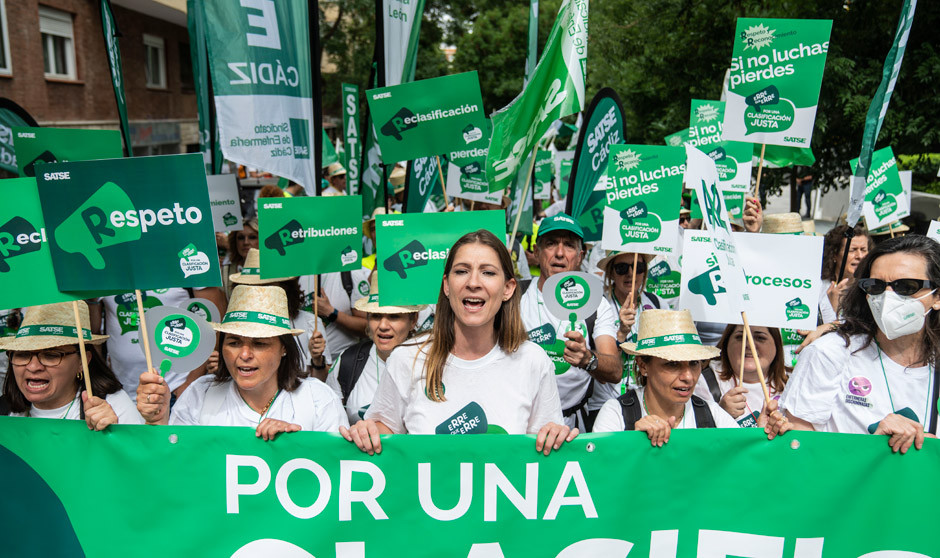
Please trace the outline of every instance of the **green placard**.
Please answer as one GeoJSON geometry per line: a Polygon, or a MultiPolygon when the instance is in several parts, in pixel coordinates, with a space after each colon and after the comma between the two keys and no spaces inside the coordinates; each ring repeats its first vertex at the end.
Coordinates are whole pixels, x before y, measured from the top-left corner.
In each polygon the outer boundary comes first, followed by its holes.
{"type": "Polygon", "coordinates": [[[268,279],[354,270],[360,268],[362,234],[360,213],[361,209],[361,200],[359,196],[333,196],[329,197],[304,197],[268,199],[259,200],[259,246],[261,261],[261,279],[268,279]]]}
{"type": "MultiPolygon", "coordinates": [[[[457,150],[452,150],[448,152],[447,158],[454,167],[456,172],[448,170],[446,177],[448,192],[458,197],[471,196],[480,200],[490,193],[485,172],[485,162],[492,133],[492,121],[486,118],[482,136],[468,143],[457,150]]],[[[494,197],[499,198],[501,194],[494,197]]]]}
{"type": "Polygon", "coordinates": [[[690,128],[685,129],[669,135],[664,138],[665,145],[676,147],[685,145],[690,139],[690,128]]]}
{"type": "Polygon", "coordinates": [[[375,124],[383,162],[387,164],[464,149],[470,144],[485,136],[485,119],[477,71],[463,73],[368,90],[366,96],[372,118],[375,124]]]}
{"type": "Polygon", "coordinates": [[[380,305],[409,305],[437,303],[445,261],[453,244],[466,233],[483,229],[489,230],[503,242],[506,235],[506,213],[502,211],[421,213],[380,216],[376,219],[377,266],[378,274],[380,305]]]}
{"type": "Polygon", "coordinates": [[[14,179],[0,180],[0,196],[5,201],[0,206],[0,309],[9,309],[74,300],[77,298],[60,292],[56,284],[47,235],[43,220],[35,178],[14,179]]]}
{"type": "Polygon", "coordinates": [[[569,159],[562,159],[559,164],[559,194],[561,198],[567,197],[569,190],[569,185],[573,159],[567,158],[569,159]]]}
{"type": "Polygon", "coordinates": [[[62,291],[99,291],[126,292],[138,289],[220,286],[221,280],[204,166],[201,154],[189,154],[48,164],[37,177],[41,204],[50,242],[57,285],[62,291]]]}
{"type": "Polygon", "coordinates": [[[812,135],[832,24],[831,20],[739,18],[735,29],[726,112],[724,119],[723,139],[786,146],[809,147],[812,135]]]}
{"type": "MultiPolygon", "coordinates": [[[[743,217],[743,213],[745,197],[745,192],[726,191],[722,191],[722,197],[725,202],[726,208],[734,220],[741,220],[743,217]]],[[[691,218],[695,219],[699,219],[703,218],[703,214],[701,206],[694,191],[691,192],[691,218]]]]}
{"type": "MultiPolygon", "coordinates": [[[[902,186],[896,160],[892,148],[888,146],[873,153],[869,172],[866,181],[863,211],[868,227],[872,229],[898,220],[901,212],[910,205],[902,186]]],[[[858,158],[850,160],[850,166],[854,174],[858,164],[858,158]]]]}
{"type": "Polygon", "coordinates": [[[120,132],[111,130],[94,130],[47,128],[14,127],[13,131],[14,141],[17,158],[17,165],[20,176],[36,177],[36,167],[47,163],[118,158],[123,156],[120,132]]]}
{"type": "Polygon", "coordinates": [[[754,144],[744,142],[724,141],[721,138],[725,108],[725,103],[720,101],[693,100],[691,101],[689,139],[684,145],[691,145],[706,153],[715,161],[719,176],[719,185],[723,191],[731,190],[745,192],[750,189],[751,171],[751,156],[754,144]]]}
{"type": "Polygon", "coordinates": [[[342,88],[343,126],[342,134],[344,149],[344,165],[347,171],[347,192],[353,195],[358,195],[360,187],[360,167],[362,148],[362,143],[360,139],[359,90],[359,85],[343,83],[342,88]]]}
{"type": "Polygon", "coordinates": [[[681,193],[686,165],[686,147],[634,145],[614,145],[611,149],[608,173],[611,181],[606,192],[602,244],[605,249],[653,254],[657,253],[670,254],[676,247],[678,236],[678,223],[681,193]]]}
{"type": "MultiPolygon", "coordinates": [[[[666,447],[651,447],[645,432],[581,435],[548,457],[536,454],[534,435],[402,435],[382,437],[382,454],[368,457],[335,433],[293,432],[264,443],[250,428],[116,425],[95,433],[79,420],[30,420],[0,416],[0,468],[9,487],[0,505],[7,556],[91,556],[97,558],[148,556],[339,558],[488,556],[556,558],[723,557],[925,558],[938,555],[936,533],[910,517],[930,517],[940,496],[940,441],[926,439],[921,450],[892,455],[884,436],[793,431],[770,442],[759,428],[673,430],[666,447]],[[664,471],[706,471],[717,487],[740,483],[741,471],[757,471],[770,463],[784,471],[799,471],[775,478],[772,523],[761,513],[740,513],[740,498],[718,497],[703,506],[689,501],[687,484],[662,477],[664,471]],[[141,508],[140,472],[161,464],[161,473],[148,480],[147,507],[141,508]],[[173,516],[173,534],[168,537],[166,524],[151,517],[173,516]],[[100,523],[101,509],[112,510],[105,530],[100,523]],[[89,499],[87,485],[107,487],[89,499]],[[873,513],[900,508],[909,513],[873,513]]],[[[473,431],[469,418],[486,415],[487,404],[458,399],[453,408],[478,411],[454,416],[453,431],[473,431]]]]}
{"type": "Polygon", "coordinates": [[[535,182],[533,186],[534,189],[533,194],[534,199],[550,199],[550,194],[554,168],[554,162],[552,152],[548,150],[538,150],[536,153],[536,159],[534,171],[535,182]]]}

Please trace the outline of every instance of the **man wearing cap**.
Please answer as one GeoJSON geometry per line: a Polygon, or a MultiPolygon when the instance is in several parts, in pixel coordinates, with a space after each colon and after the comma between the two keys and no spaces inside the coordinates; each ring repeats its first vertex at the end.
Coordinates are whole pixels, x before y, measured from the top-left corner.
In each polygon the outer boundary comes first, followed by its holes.
{"type": "Polygon", "coordinates": [[[327,168],[327,175],[330,185],[330,186],[323,190],[322,195],[325,196],[336,196],[347,195],[346,190],[346,170],[339,162],[331,164],[327,168]]]}
{"type": "Polygon", "coordinates": [[[570,427],[577,427],[587,431],[585,406],[593,393],[595,381],[613,383],[621,381],[621,364],[617,347],[615,315],[609,304],[601,304],[596,313],[587,320],[576,322],[577,331],[570,331],[570,322],[563,322],[550,314],[544,306],[542,287],[545,281],[554,274],[579,270],[584,255],[583,232],[579,224],[567,214],[560,213],[541,221],[536,242],[536,255],[539,261],[540,277],[529,285],[521,299],[522,319],[531,339],[543,348],[555,364],[556,379],[566,424],[570,427]]]}

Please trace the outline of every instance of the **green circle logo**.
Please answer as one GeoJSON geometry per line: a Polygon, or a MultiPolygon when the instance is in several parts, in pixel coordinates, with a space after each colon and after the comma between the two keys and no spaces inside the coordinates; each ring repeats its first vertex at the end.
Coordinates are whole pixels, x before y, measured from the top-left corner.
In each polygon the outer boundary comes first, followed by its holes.
{"type": "Polygon", "coordinates": [[[576,276],[572,276],[560,282],[556,287],[555,296],[557,302],[564,308],[568,310],[577,310],[586,305],[590,297],[590,286],[580,277],[576,276]]]}
{"type": "Polygon", "coordinates": [[[209,308],[205,305],[197,301],[193,301],[186,308],[188,311],[200,316],[207,321],[211,321],[211,314],[209,308]]]}
{"type": "Polygon", "coordinates": [[[179,314],[172,314],[159,321],[155,329],[155,339],[157,348],[166,355],[177,358],[183,358],[193,353],[199,345],[200,337],[200,331],[198,326],[190,317],[179,314]]]}

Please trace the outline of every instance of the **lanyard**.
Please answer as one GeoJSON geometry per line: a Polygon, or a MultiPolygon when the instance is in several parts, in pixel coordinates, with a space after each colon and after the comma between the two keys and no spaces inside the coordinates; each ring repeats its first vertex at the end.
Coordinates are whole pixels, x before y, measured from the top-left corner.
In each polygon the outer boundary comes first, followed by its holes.
{"type": "MultiPolygon", "coordinates": [[[[931,393],[930,384],[933,380],[933,369],[928,367],[928,392],[927,401],[923,417],[924,425],[929,428],[929,412],[931,400],[930,391],[931,393]]],[[[893,400],[882,357],[882,351],[876,341],[876,347],[878,351],[879,361],[881,366],[889,397],[889,401],[894,414],[896,411],[893,400]]]]}

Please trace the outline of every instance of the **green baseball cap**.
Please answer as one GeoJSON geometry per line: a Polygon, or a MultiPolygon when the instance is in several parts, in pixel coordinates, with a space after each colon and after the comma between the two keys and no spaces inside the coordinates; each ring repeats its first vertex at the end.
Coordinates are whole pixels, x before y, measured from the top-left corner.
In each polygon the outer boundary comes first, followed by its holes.
{"type": "Polygon", "coordinates": [[[574,234],[583,240],[584,236],[583,230],[579,223],[570,216],[564,213],[560,213],[553,216],[545,218],[538,227],[538,236],[540,237],[548,233],[555,231],[567,231],[574,234]]]}

